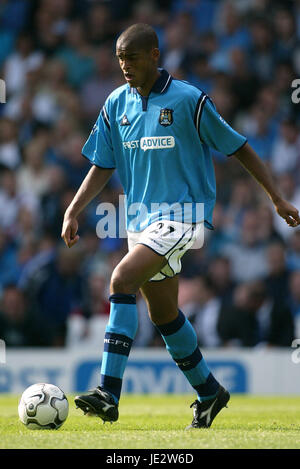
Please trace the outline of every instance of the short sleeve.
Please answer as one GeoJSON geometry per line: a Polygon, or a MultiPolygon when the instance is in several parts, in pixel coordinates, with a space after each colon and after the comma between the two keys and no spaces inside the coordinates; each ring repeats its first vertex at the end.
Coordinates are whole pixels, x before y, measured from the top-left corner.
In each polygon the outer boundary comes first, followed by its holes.
{"type": "Polygon", "coordinates": [[[111,134],[109,118],[105,106],[103,106],[98,118],[82,150],[82,154],[93,164],[99,167],[107,169],[112,169],[116,167],[112,143],[111,140],[111,134]]]}
{"type": "Polygon", "coordinates": [[[237,132],[220,116],[211,100],[207,96],[203,103],[201,116],[199,120],[199,133],[200,139],[210,147],[228,156],[230,156],[240,149],[247,141],[247,138],[237,132]]]}

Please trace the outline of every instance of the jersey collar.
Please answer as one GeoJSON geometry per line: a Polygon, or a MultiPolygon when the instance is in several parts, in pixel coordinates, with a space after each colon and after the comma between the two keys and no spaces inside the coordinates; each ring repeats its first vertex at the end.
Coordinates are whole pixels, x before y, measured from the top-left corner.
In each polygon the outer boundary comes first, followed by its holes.
{"type": "Polygon", "coordinates": [[[172,77],[165,69],[159,68],[160,75],[154,84],[150,92],[154,92],[159,94],[163,93],[167,90],[171,83],[172,79],[172,77]]]}
{"type": "MultiPolygon", "coordinates": [[[[166,92],[169,87],[171,83],[173,78],[166,70],[162,68],[157,68],[160,73],[160,75],[154,84],[149,94],[153,92],[160,94],[166,92]]],[[[131,88],[130,90],[132,94],[133,93],[137,94],[138,92],[136,88],[131,88]]]]}

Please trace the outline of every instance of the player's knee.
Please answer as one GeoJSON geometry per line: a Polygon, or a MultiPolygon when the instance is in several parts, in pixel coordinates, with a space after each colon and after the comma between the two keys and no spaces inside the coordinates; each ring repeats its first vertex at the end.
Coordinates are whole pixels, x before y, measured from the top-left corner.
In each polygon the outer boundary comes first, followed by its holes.
{"type": "Polygon", "coordinates": [[[111,278],[110,286],[110,290],[112,294],[117,293],[131,294],[135,294],[137,292],[138,288],[138,287],[134,281],[130,277],[130,276],[117,267],[114,271],[111,278]]]}

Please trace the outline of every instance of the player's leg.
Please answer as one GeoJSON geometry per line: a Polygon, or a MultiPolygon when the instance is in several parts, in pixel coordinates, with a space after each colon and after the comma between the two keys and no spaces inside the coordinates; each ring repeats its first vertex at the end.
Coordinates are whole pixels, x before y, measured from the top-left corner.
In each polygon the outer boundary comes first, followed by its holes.
{"type": "Polygon", "coordinates": [[[159,271],[168,263],[164,256],[158,254],[148,247],[142,244],[136,244],[131,251],[127,253],[114,270],[111,278],[110,289],[111,294],[120,293],[131,294],[135,294],[141,286],[159,271]]]}
{"type": "Polygon", "coordinates": [[[178,308],[177,302],[178,292],[178,276],[158,282],[153,281],[147,282],[140,288],[147,305],[150,318],[160,332],[168,350],[173,359],[184,374],[197,393],[198,398],[194,405],[194,418],[192,426],[197,428],[210,426],[214,418],[217,414],[227,403],[229,399],[229,393],[219,384],[210,371],[202,355],[197,343],[197,336],[190,322],[178,308]]]}
{"type": "Polygon", "coordinates": [[[146,301],[150,318],[160,332],[170,354],[196,391],[200,401],[209,400],[217,394],[219,388],[219,384],[210,372],[197,344],[197,337],[194,329],[190,322],[178,308],[177,300],[178,290],[178,276],[158,282],[147,282],[141,287],[141,291],[146,301]]]}
{"type": "Polygon", "coordinates": [[[118,401],[120,397],[123,375],[132,343],[136,333],[138,325],[138,318],[135,294],[141,285],[154,275],[165,265],[166,261],[164,257],[160,256],[147,247],[139,244],[134,247],[121,261],[115,269],[112,275],[110,287],[110,297],[111,307],[109,321],[106,328],[104,350],[101,371],[101,386],[110,392],[118,401]]]}
{"type": "Polygon", "coordinates": [[[110,297],[111,307],[109,321],[106,328],[101,369],[100,387],[93,390],[88,393],[75,398],[76,405],[86,412],[90,412],[98,415],[105,421],[115,421],[118,417],[118,402],[121,394],[122,380],[133,340],[137,331],[138,319],[135,294],[137,290],[166,264],[165,258],[144,245],[137,244],[121,261],[115,269],[112,275],[110,287],[110,297]]]}
{"type": "Polygon", "coordinates": [[[149,316],[154,325],[157,326],[174,321],[178,316],[178,275],[171,278],[166,278],[161,281],[149,281],[144,283],[140,289],[147,306],[149,316]]]}

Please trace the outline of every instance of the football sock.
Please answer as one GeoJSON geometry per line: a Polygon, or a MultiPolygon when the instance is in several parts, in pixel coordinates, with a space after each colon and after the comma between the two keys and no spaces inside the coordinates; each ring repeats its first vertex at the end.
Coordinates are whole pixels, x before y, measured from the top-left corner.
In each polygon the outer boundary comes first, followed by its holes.
{"type": "Polygon", "coordinates": [[[184,374],[193,388],[196,390],[199,401],[205,401],[211,399],[216,396],[220,385],[210,371],[202,355],[197,343],[197,337],[194,329],[189,321],[180,310],[177,318],[169,323],[155,326],[160,332],[168,350],[173,359],[184,374]]]}
{"type": "Polygon", "coordinates": [[[138,321],[138,317],[136,305],[136,296],[131,294],[112,294],[109,299],[111,303],[110,317],[105,331],[104,346],[104,350],[102,359],[100,384],[104,389],[112,394],[117,403],[120,397],[122,384],[122,380],[133,340],[137,331],[138,321]]]}

